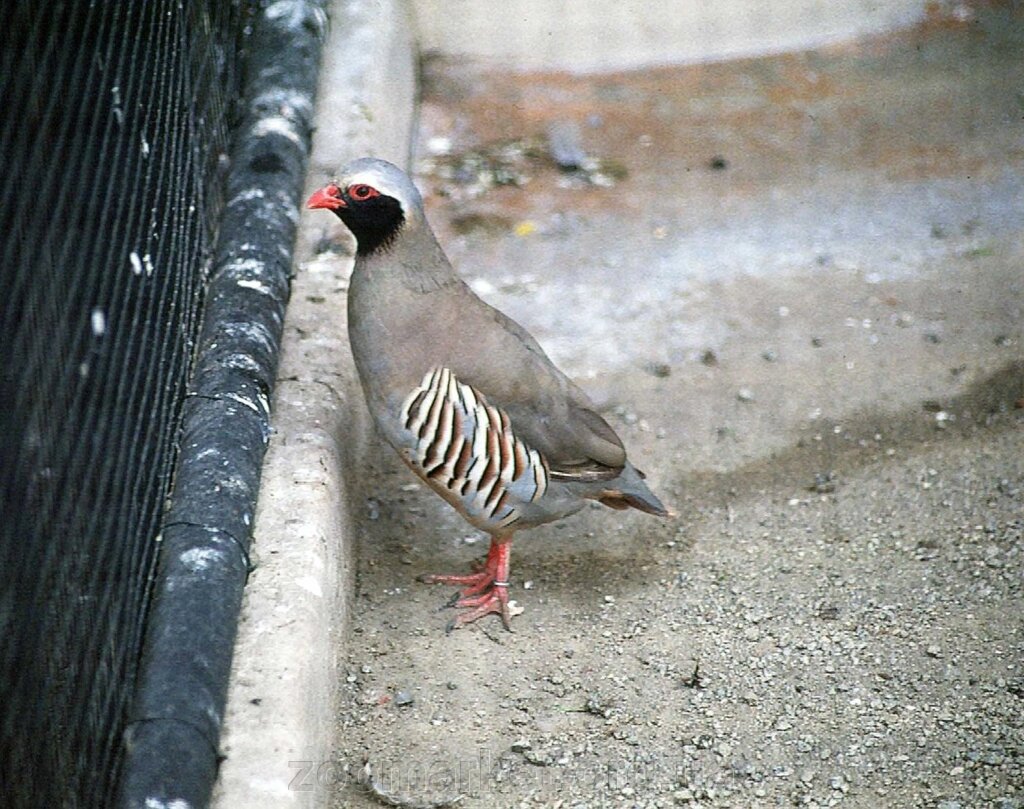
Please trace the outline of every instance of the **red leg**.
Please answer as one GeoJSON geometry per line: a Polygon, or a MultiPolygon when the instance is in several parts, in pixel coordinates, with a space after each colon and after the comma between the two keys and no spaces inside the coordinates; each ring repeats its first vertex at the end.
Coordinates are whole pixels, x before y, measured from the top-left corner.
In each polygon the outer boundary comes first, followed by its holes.
{"type": "Polygon", "coordinates": [[[506,628],[510,630],[511,613],[508,604],[508,594],[511,536],[505,537],[493,537],[485,562],[478,573],[462,575],[424,575],[419,577],[419,582],[462,585],[462,589],[453,597],[448,606],[467,609],[449,621],[447,632],[492,613],[499,614],[506,628]]]}

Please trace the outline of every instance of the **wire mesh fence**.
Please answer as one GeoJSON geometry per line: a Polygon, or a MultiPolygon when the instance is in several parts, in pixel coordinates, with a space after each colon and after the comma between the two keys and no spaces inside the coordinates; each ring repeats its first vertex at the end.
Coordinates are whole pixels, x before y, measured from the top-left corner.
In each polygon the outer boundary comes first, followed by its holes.
{"type": "Polygon", "coordinates": [[[82,0],[59,4],[16,2],[5,7],[5,44],[0,54],[0,163],[4,168],[0,228],[3,235],[0,291],[0,636],[0,772],[4,807],[106,806],[119,774],[121,736],[143,636],[160,519],[174,467],[176,430],[187,379],[217,217],[232,106],[240,81],[250,3],[185,0],[139,3],[93,3],[82,0]]]}

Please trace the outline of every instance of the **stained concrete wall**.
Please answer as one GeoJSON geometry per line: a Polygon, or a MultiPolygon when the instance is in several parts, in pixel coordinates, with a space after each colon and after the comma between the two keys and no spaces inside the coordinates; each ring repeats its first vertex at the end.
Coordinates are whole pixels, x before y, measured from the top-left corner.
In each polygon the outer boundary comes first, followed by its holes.
{"type": "Polygon", "coordinates": [[[662,0],[504,0],[495,3],[478,0],[412,0],[421,49],[449,55],[496,60],[520,70],[552,69],[578,71],[613,70],[749,56],[812,47],[910,25],[922,19],[929,4],[923,0],[776,0],[770,3],[753,0],[662,0]]]}

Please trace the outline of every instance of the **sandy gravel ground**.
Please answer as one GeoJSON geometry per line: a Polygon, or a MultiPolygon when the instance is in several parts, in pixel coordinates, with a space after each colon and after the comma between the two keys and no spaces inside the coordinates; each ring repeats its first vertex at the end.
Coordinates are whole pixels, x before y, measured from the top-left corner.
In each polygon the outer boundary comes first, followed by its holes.
{"type": "Polygon", "coordinates": [[[426,62],[419,165],[432,219],[458,268],[482,295],[530,328],[559,364],[591,392],[655,487],[681,514],[673,523],[596,506],[515,540],[512,594],[524,609],[510,634],[490,620],[445,636],[447,589],[415,583],[418,573],[464,570],[487,542],[420,485],[381,444],[371,445],[360,525],[359,566],[335,759],[316,776],[337,807],[440,805],[457,797],[462,807],[705,806],[1024,807],[1024,312],[1024,29],[1019,15],[990,11],[978,23],[930,26],[912,34],[823,52],[614,76],[508,75],[435,61],[426,62]],[[581,159],[582,168],[563,172],[551,161],[552,138],[581,159]],[[369,760],[375,787],[356,783],[369,760]]]}

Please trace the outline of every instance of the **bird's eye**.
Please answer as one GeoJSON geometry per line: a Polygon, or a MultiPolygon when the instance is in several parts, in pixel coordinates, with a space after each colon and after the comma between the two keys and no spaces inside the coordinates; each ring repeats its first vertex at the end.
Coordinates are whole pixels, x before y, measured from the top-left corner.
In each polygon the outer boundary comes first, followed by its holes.
{"type": "Polygon", "coordinates": [[[368,185],[362,184],[352,185],[348,190],[349,196],[353,199],[359,201],[363,201],[379,195],[377,190],[368,185]]]}

